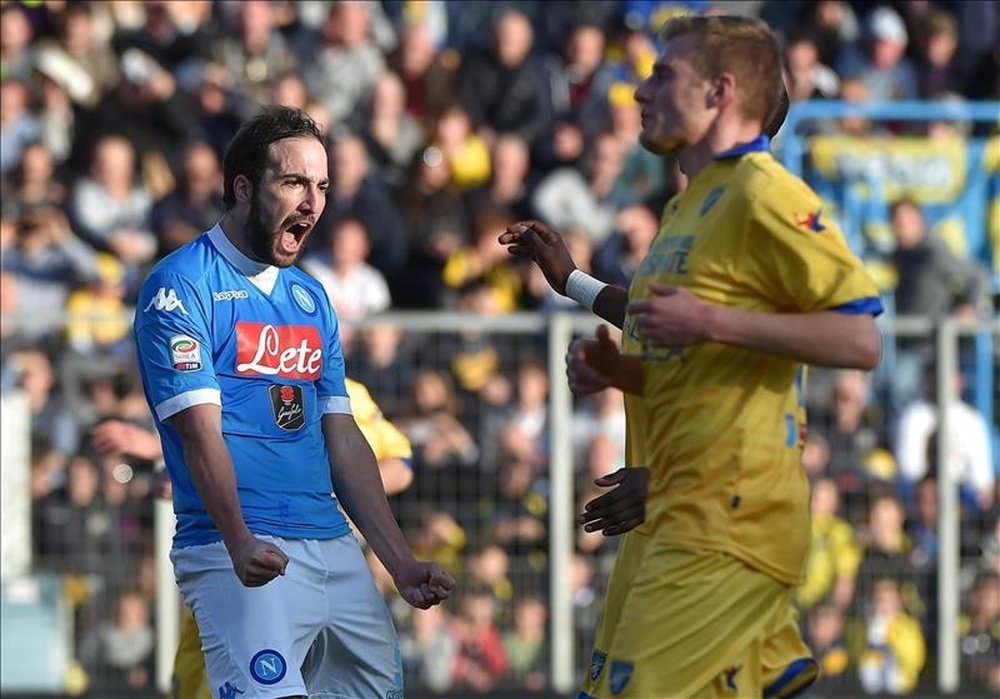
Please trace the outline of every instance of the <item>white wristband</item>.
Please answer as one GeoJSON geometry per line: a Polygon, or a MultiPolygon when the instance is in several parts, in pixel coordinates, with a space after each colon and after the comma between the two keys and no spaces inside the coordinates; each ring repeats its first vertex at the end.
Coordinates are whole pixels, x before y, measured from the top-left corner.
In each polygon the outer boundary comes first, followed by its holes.
{"type": "Polygon", "coordinates": [[[587,309],[592,311],[595,300],[602,290],[608,285],[585,273],[578,269],[574,269],[570,274],[566,282],[565,295],[587,309]]]}

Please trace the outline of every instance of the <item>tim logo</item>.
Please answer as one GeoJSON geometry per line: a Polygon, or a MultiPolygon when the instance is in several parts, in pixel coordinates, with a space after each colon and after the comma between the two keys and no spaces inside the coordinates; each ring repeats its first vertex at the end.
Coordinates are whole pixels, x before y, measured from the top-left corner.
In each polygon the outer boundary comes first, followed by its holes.
{"type": "Polygon", "coordinates": [[[736,676],[742,668],[742,666],[732,666],[723,672],[724,684],[726,689],[732,692],[737,692],[738,688],[736,684],[736,676]]]}
{"type": "Polygon", "coordinates": [[[254,655],[250,663],[250,673],[254,680],[261,684],[270,685],[276,684],[284,678],[287,670],[287,665],[282,655],[274,650],[266,649],[260,651],[254,655]]]}
{"type": "Polygon", "coordinates": [[[235,699],[239,695],[246,693],[228,681],[224,685],[220,686],[218,691],[219,699],[235,699]]]}
{"type": "Polygon", "coordinates": [[[312,326],[275,326],[268,324],[239,321],[236,325],[237,347],[236,373],[243,375],[279,376],[284,378],[315,380],[319,378],[322,365],[322,345],[318,330],[312,326]]]}
{"type": "Polygon", "coordinates": [[[629,682],[633,673],[633,664],[629,662],[613,660],[611,664],[610,673],[610,687],[612,694],[617,695],[623,691],[629,682]]]}
{"type": "Polygon", "coordinates": [[[164,287],[160,287],[144,309],[146,313],[152,310],[170,312],[179,309],[185,315],[189,315],[180,299],[178,299],[175,291],[172,287],[169,290],[164,287]]]}
{"type": "Polygon", "coordinates": [[[822,214],[822,207],[815,212],[802,217],[796,216],[795,221],[796,226],[802,228],[806,228],[814,232],[820,232],[824,231],[826,227],[819,221],[822,214]]]}

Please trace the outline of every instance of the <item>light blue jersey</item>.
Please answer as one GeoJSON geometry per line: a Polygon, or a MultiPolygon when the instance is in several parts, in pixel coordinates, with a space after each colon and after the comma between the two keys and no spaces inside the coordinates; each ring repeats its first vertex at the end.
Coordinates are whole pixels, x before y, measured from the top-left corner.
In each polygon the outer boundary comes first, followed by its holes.
{"type": "Polygon", "coordinates": [[[295,267],[281,269],[251,260],[237,250],[218,225],[158,263],[140,290],[134,327],[144,391],[155,416],[173,489],[173,501],[178,520],[174,548],[217,542],[222,538],[198,496],[185,462],[181,440],[167,418],[197,404],[221,404],[223,438],[232,458],[244,520],[251,532],[295,539],[332,539],[350,532],[344,517],[336,506],[321,423],[323,413],[351,413],[336,317],[320,284],[295,267]]]}

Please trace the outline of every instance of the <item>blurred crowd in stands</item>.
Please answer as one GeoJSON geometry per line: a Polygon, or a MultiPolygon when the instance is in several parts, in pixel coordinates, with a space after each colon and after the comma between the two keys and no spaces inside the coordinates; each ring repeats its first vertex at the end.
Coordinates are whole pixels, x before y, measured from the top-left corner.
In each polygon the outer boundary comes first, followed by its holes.
{"type": "MultiPolygon", "coordinates": [[[[74,655],[92,687],[151,688],[154,660],[152,507],[158,446],[134,367],[129,315],[139,283],[154,262],[213,226],[223,212],[221,154],[242,121],[265,103],[299,106],[321,123],[328,138],[332,188],[301,267],[321,281],[341,318],[349,375],[361,381],[414,444],[414,485],[392,502],[415,549],[458,574],[462,586],[453,604],[417,613],[396,602],[390,580],[372,563],[399,625],[410,686],[478,693],[502,687],[546,688],[548,681],[548,389],[544,337],[481,332],[404,332],[389,322],[362,323],[382,311],[445,310],[486,315],[571,308],[532,268],[513,264],[495,238],[508,223],[534,216],[563,231],[580,266],[607,282],[626,285],[658,229],[659,209],[686,181],[676,165],[639,147],[640,113],[631,95],[656,58],[656,29],[674,14],[693,11],[754,13],[771,23],[784,41],[791,100],[1000,100],[1000,8],[992,2],[847,2],[840,0],[723,3],[634,0],[578,2],[237,2],[45,1],[0,3],[0,301],[2,305],[0,391],[23,390],[30,413],[34,571],[61,573],[76,617],[74,655]]],[[[937,534],[936,365],[925,340],[898,344],[898,380],[887,393],[857,372],[815,372],[804,464],[813,480],[814,548],[798,601],[828,687],[881,695],[907,693],[936,670],[937,534]]],[[[1000,533],[994,426],[969,402],[954,404],[950,458],[962,488],[962,685],[1000,691],[1000,533]]],[[[892,207],[894,304],[899,315],[993,317],[994,271],[956,253],[929,229],[920,205],[904,197],[892,207]]],[[[593,495],[592,479],[623,464],[624,420],[621,396],[610,391],[576,402],[572,433],[580,504],[593,495]]],[[[571,581],[581,659],[586,659],[616,541],[578,531],[571,581]]],[[[900,132],[855,117],[814,126],[820,132],[889,136],[900,132]]]]}

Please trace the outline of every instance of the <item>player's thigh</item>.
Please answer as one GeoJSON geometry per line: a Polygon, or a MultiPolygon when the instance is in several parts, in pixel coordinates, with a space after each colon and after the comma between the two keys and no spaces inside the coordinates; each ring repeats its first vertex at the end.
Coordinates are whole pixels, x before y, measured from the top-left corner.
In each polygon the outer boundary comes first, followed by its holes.
{"type": "Polygon", "coordinates": [[[650,540],[649,536],[633,530],[622,537],[619,544],[611,574],[608,580],[603,606],[588,669],[582,684],[584,694],[591,692],[603,669],[614,634],[632,582],[639,567],[646,544],[650,540]]]}
{"type": "Polygon", "coordinates": [[[209,687],[199,632],[194,616],[190,609],[185,604],[183,611],[179,643],[175,654],[172,686],[172,695],[174,699],[212,699],[212,693],[209,687]]]}
{"type": "Polygon", "coordinates": [[[752,570],[733,557],[721,553],[688,551],[652,544],[646,550],[622,611],[603,672],[596,687],[596,697],[688,697],[713,696],[716,679],[732,669],[727,684],[728,696],[760,696],[762,692],[758,650],[753,647],[787,601],[788,588],[760,573],[752,570]]]}
{"type": "Polygon", "coordinates": [[[325,591],[327,615],[325,627],[313,644],[303,666],[303,671],[310,697],[362,698],[371,697],[398,699],[403,698],[403,671],[397,636],[387,605],[375,586],[363,553],[352,535],[323,543],[323,555],[329,574],[327,587],[325,591]]]}
{"type": "Polygon", "coordinates": [[[307,694],[300,668],[309,646],[318,633],[322,620],[315,610],[322,609],[325,602],[318,570],[308,561],[299,541],[273,539],[291,560],[285,574],[260,587],[245,587],[236,576],[227,552],[221,543],[184,548],[172,553],[177,582],[185,602],[194,613],[202,643],[210,690],[222,696],[237,696],[243,699],[269,699],[307,694]]]}

